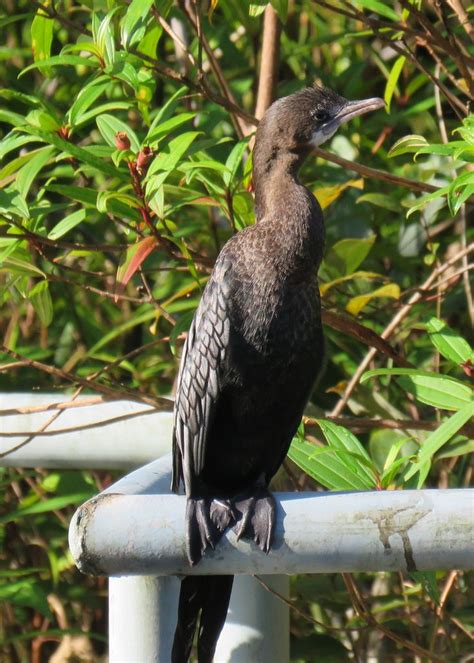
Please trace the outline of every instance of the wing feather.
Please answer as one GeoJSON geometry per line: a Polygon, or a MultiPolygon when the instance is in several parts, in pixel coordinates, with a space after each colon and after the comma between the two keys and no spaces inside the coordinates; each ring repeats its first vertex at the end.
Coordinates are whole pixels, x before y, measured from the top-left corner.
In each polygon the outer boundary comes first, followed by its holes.
{"type": "Polygon", "coordinates": [[[183,350],[177,384],[174,415],[173,446],[173,472],[172,489],[177,492],[182,481],[184,483],[186,495],[193,494],[193,487],[204,466],[206,450],[206,444],[219,396],[222,375],[226,360],[230,331],[230,322],[227,305],[229,288],[228,280],[231,263],[220,259],[207,285],[191,325],[183,350]]]}

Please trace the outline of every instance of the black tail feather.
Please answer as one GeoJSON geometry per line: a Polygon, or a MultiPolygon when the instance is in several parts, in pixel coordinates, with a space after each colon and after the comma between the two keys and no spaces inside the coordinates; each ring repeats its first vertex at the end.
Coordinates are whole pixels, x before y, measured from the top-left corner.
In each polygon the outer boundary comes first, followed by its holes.
{"type": "Polygon", "coordinates": [[[199,617],[198,646],[198,663],[212,663],[218,639],[226,618],[233,582],[233,576],[229,575],[222,576],[187,576],[182,580],[180,592],[177,625],[175,633],[171,659],[172,663],[188,663],[197,623],[199,617]]]}

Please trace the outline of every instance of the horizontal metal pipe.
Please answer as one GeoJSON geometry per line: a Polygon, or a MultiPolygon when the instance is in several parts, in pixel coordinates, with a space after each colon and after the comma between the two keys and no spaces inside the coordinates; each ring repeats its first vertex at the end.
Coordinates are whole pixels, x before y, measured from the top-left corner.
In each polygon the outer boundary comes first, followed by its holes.
{"type": "Polygon", "coordinates": [[[154,412],[152,407],[131,401],[113,401],[62,410],[59,417],[47,427],[47,435],[38,433],[24,446],[16,450],[13,449],[25,440],[25,436],[9,436],[17,431],[35,434],[58,410],[52,408],[42,412],[35,411],[38,407],[68,401],[68,394],[0,393],[0,410],[12,412],[9,416],[0,416],[0,453],[12,451],[0,459],[0,466],[19,467],[37,467],[61,469],[86,468],[128,469],[139,466],[171,450],[172,412],[154,412]],[[54,435],[50,434],[55,431],[64,431],[54,435]]]}
{"type": "Polygon", "coordinates": [[[465,569],[474,568],[474,489],[439,490],[277,494],[277,521],[274,546],[267,556],[251,543],[237,540],[232,530],[225,535],[214,551],[209,551],[198,565],[192,568],[186,562],[184,523],[185,497],[159,494],[167,484],[169,456],[136,471],[78,509],[70,525],[70,547],[77,565],[85,573],[101,575],[159,575],[182,574],[283,574],[328,572],[465,569]]]}

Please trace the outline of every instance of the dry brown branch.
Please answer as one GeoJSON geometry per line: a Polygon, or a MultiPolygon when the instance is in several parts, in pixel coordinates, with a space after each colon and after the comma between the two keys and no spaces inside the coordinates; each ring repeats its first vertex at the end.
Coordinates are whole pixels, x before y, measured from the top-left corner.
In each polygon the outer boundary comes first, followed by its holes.
{"type": "MultiPolygon", "coordinates": [[[[125,414],[98,421],[60,429],[48,430],[28,431],[9,431],[11,432],[0,431],[0,438],[10,438],[28,436],[54,437],[55,436],[69,434],[73,432],[77,432],[105,427],[120,422],[156,413],[156,409],[149,409],[125,414]]],[[[173,401],[170,400],[168,412],[173,410],[173,401]]],[[[12,448],[0,456],[6,455],[12,451],[12,448]]],[[[53,423],[54,419],[48,422],[48,426],[53,423]]],[[[63,410],[58,410],[57,417],[63,410]]],[[[22,442],[21,446],[25,445],[22,442]]]]}
{"type": "MultiPolygon", "coordinates": [[[[30,359],[10,349],[3,345],[1,351],[24,363],[24,365],[39,370],[60,380],[78,384],[84,387],[105,395],[115,400],[128,399],[136,402],[143,403],[153,406],[159,411],[167,411],[169,406],[167,399],[141,394],[134,390],[130,390],[125,388],[115,389],[106,385],[91,380],[62,370],[35,360],[30,359]]],[[[8,370],[8,364],[2,366],[1,370],[8,370]]]]}
{"type": "MultiPolygon", "coordinates": [[[[226,78],[223,73],[218,60],[206,37],[201,24],[197,5],[193,2],[193,9],[187,2],[180,2],[181,8],[187,17],[197,36],[200,44],[205,53],[224,99],[226,103],[239,138],[241,139],[249,135],[252,131],[252,125],[256,122],[254,118],[249,123],[249,118],[243,111],[237,112],[235,110],[238,106],[234,96],[226,78]]],[[[214,94],[211,89],[204,71],[201,67],[198,71],[198,84],[201,90],[209,99],[213,100],[214,94]]]]}
{"type": "MultiPolygon", "coordinates": [[[[29,415],[31,414],[57,410],[66,410],[74,408],[87,407],[113,401],[114,399],[108,398],[104,396],[100,396],[96,397],[89,397],[76,401],[71,400],[55,403],[51,403],[44,405],[15,407],[3,409],[0,409],[0,417],[8,416],[29,415]]],[[[27,365],[26,362],[14,362],[23,366],[27,365]]],[[[14,365],[13,361],[8,367],[14,365]]],[[[0,365],[0,371],[2,368],[0,365]]]]}
{"type": "MultiPolygon", "coordinates": [[[[379,429],[398,430],[418,430],[435,431],[439,426],[439,421],[430,421],[407,419],[401,420],[384,418],[384,419],[357,417],[349,417],[325,416],[326,419],[351,430],[353,433],[364,433],[379,429]]],[[[313,427],[320,427],[316,418],[304,416],[302,421],[306,426],[313,427]]],[[[474,424],[468,423],[463,426],[461,430],[463,434],[470,436],[474,436],[474,424]]]]}
{"type": "Polygon", "coordinates": [[[270,3],[268,4],[264,12],[263,33],[257,97],[255,115],[258,120],[262,118],[265,112],[273,101],[278,75],[280,37],[281,25],[277,14],[270,3]]]}
{"type": "Polygon", "coordinates": [[[356,162],[347,160],[334,154],[316,147],[313,152],[316,156],[358,173],[364,177],[375,179],[393,184],[421,193],[431,193],[437,191],[438,187],[421,182],[398,176],[388,172],[363,165],[356,162]]]}
{"type": "Polygon", "coordinates": [[[398,354],[384,339],[369,328],[362,325],[354,319],[347,316],[323,309],[322,312],[322,321],[331,328],[349,335],[367,345],[376,348],[377,350],[393,359],[396,365],[404,367],[408,367],[413,366],[406,359],[398,354]]]}
{"type": "Polygon", "coordinates": [[[460,24],[463,28],[471,41],[474,43],[474,25],[472,21],[466,11],[461,1],[462,0],[447,0],[448,3],[457,15],[460,24]]]}

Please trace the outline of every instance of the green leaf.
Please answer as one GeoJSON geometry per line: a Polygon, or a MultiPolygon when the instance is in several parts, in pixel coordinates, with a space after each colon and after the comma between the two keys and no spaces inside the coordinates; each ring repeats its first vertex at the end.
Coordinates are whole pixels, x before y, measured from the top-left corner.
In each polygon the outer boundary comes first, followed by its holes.
{"type": "Polygon", "coordinates": [[[174,170],[189,148],[194,141],[201,132],[191,131],[193,132],[186,132],[171,140],[169,144],[165,146],[161,152],[156,156],[151,165],[148,172],[148,176],[151,176],[159,171],[169,172],[174,170]]]}
{"type": "Polygon", "coordinates": [[[225,164],[228,172],[224,174],[223,181],[228,188],[233,182],[240,166],[245,152],[248,147],[248,142],[246,139],[235,144],[228,157],[225,164]]]}
{"type": "Polygon", "coordinates": [[[362,202],[367,202],[379,207],[398,213],[400,212],[400,204],[394,197],[387,194],[373,193],[368,193],[359,197],[356,202],[358,204],[362,202]]]}
{"type": "Polygon", "coordinates": [[[113,177],[125,177],[115,167],[103,159],[94,156],[93,147],[82,148],[68,141],[53,133],[47,134],[38,131],[37,133],[44,141],[53,145],[60,150],[69,155],[76,158],[80,163],[84,163],[98,170],[106,175],[113,177]]]}
{"type": "Polygon", "coordinates": [[[279,18],[282,23],[286,23],[287,19],[288,9],[288,0],[271,0],[271,3],[279,18]]]}
{"type": "Polygon", "coordinates": [[[369,293],[356,296],[350,299],[346,306],[346,310],[353,315],[356,316],[363,310],[372,299],[377,298],[382,298],[386,297],[393,298],[398,300],[400,296],[400,287],[396,284],[390,283],[385,285],[384,285],[369,293]]]}
{"type": "Polygon", "coordinates": [[[386,375],[394,376],[403,388],[413,394],[419,401],[442,409],[453,410],[458,410],[467,404],[473,402],[473,390],[466,384],[454,378],[416,369],[404,368],[392,368],[388,369],[376,369],[365,372],[361,378],[362,384],[372,377],[386,375]]]}
{"type": "Polygon", "coordinates": [[[328,252],[324,261],[324,268],[327,272],[336,276],[345,276],[353,274],[366,257],[370,251],[375,241],[375,235],[371,237],[360,239],[343,239],[334,244],[328,252]]]}
{"type": "Polygon", "coordinates": [[[134,131],[126,124],[114,116],[107,114],[103,114],[96,118],[96,122],[100,132],[107,143],[112,147],[116,148],[116,142],[115,138],[117,133],[122,132],[126,133],[130,140],[131,148],[134,153],[138,152],[140,148],[140,143],[134,131]]]}
{"type": "Polygon", "coordinates": [[[48,234],[48,239],[56,240],[62,237],[85,219],[86,215],[86,210],[80,209],[70,214],[63,219],[57,224],[54,227],[48,234]]]}
{"type": "Polygon", "coordinates": [[[429,464],[434,454],[460,430],[474,415],[474,401],[465,406],[442,423],[437,430],[430,434],[425,440],[418,454],[416,462],[410,467],[405,475],[405,479],[408,480],[418,472],[420,472],[420,476],[417,488],[422,487],[426,471],[425,467],[429,464]]]}
{"type": "Polygon", "coordinates": [[[423,136],[419,135],[407,135],[397,141],[390,149],[388,153],[388,157],[393,157],[401,155],[407,153],[412,153],[417,152],[420,148],[428,145],[427,140],[423,136]]]}
{"type": "Polygon", "coordinates": [[[53,34],[54,21],[40,10],[38,10],[35,17],[32,22],[31,27],[31,44],[35,62],[47,60],[50,57],[53,34]]]}
{"type": "MultiPolygon", "coordinates": [[[[96,20],[92,21],[94,43],[97,47],[102,58],[107,65],[113,65],[115,58],[114,27],[112,20],[114,14],[118,11],[119,7],[115,7],[97,24],[96,20]]],[[[97,14],[94,14],[94,19],[97,19],[97,14]]]]}
{"type": "Polygon", "coordinates": [[[440,453],[435,456],[437,460],[448,458],[456,457],[469,454],[469,455],[474,454],[474,439],[468,439],[464,437],[458,438],[449,442],[445,445],[444,450],[440,453]]]}
{"type": "Polygon", "coordinates": [[[53,147],[45,147],[39,149],[31,159],[18,171],[16,179],[16,189],[25,200],[32,184],[36,177],[43,167],[47,164],[55,150],[53,147]]]}
{"type": "Polygon", "coordinates": [[[474,363],[474,354],[473,350],[467,341],[452,329],[443,321],[433,316],[428,322],[426,326],[431,341],[440,353],[447,359],[458,365],[460,365],[470,360],[474,363]]]}
{"type": "Polygon", "coordinates": [[[407,218],[414,212],[419,210],[423,208],[426,204],[434,200],[441,198],[446,195],[449,191],[449,186],[445,186],[440,188],[436,191],[419,198],[415,204],[408,209],[407,214],[407,218]]]}
{"type": "Polygon", "coordinates": [[[80,56],[68,55],[57,55],[34,63],[23,69],[19,75],[20,78],[22,76],[27,72],[33,69],[40,68],[44,68],[54,66],[64,66],[68,65],[73,66],[86,66],[96,68],[98,67],[98,62],[94,59],[80,56]]]}
{"type": "Polygon", "coordinates": [[[33,142],[37,140],[34,136],[26,135],[19,135],[12,132],[3,138],[0,142],[0,160],[10,152],[15,150],[20,147],[28,143],[33,142]]]}
{"type": "Polygon", "coordinates": [[[395,21],[399,21],[399,16],[391,7],[386,5],[380,0],[355,0],[355,4],[361,7],[377,14],[386,18],[391,19],[395,21]]]}
{"type": "Polygon", "coordinates": [[[375,486],[376,469],[369,455],[363,446],[354,434],[345,428],[327,420],[322,419],[318,419],[318,424],[331,448],[337,450],[337,452],[344,451],[351,455],[355,463],[354,469],[360,475],[365,475],[365,480],[375,486]]]}
{"type": "Polygon", "coordinates": [[[148,15],[154,0],[132,0],[121,23],[121,42],[126,51],[131,46],[141,41],[145,34],[148,15]]]}
{"type": "Polygon", "coordinates": [[[110,85],[109,79],[100,77],[100,78],[94,80],[83,88],[80,91],[66,115],[67,122],[73,127],[79,122],[86,111],[103,93],[110,85]]]}
{"type": "Polygon", "coordinates": [[[158,112],[151,125],[150,124],[149,134],[162,122],[172,117],[181,97],[188,93],[188,88],[184,86],[175,92],[167,102],[163,106],[158,112]]]}
{"type": "Polygon", "coordinates": [[[14,256],[10,256],[4,259],[0,268],[0,271],[4,272],[9,270],[21,276],[40,276],[46,279],[46,274],[37,267],[33,263],[21,258],[14,256]]]}
{"type": "Polygon", "coordinates": [[[45,513],[72,505],[80,504],[92,497],[92,491],[84,493],[84,492],[65,495],[51,498],[37,502],[31,505],[20,508],[0,516],[0,524],[16,521],[26,516],[45,513]]]}
{"type": "Polygon", "coordinates": [[[100,115],[108,111],[112,111],[123,110],[128,111],[131,107],[131,102],[115,101],[111,101],[106,103],[96,106],[85,112],[81,117],[76,119],[76,128],[82,126],[98,115],[100,115]]]}
{"type": "Polygon", "coordinates": [[[261,15],[265,10],[266,6],[269,4],[269,0],[251,0],[249,7],[249,16],[253,17],[257,17],[261,15]]]}
{"type": "Polygon", "coordinates": [[[308,474],[328,489],[333,490],[361,490],[373,488],[374,484],[368,481],[350,468],[345,461],[338,456],[335,450],[328,447],[319,448],[305,440],[294,438],[288,453],[289,458],[308,474]]]}
{"type": "Polygon", "coordinates": [[[42,323],[46,327],[50,325],[53,319],[53,304],[49,288],[48,281],[44,280],[38,283],[32,288],[28,294],[28,297],[32,304],[42,323]]]}
{"type": "Polygon", "coordinates": [[[160,138],[164,137],[180,126],[197,116],[195,112],[184,112],[166,120],[150,129],[144,141],[145,144],[155,147],[158,143],[160,138]]]}
{"type": "Polygon", "coordinates": [[[56,117],[55,117],[50,113],[42,109],[34,109],[28,113],[25,119],[28,124],[32,126],[47,132],[56,132],[61,126],[56,117]]]}
{"type": "Polygon", "coordinates": [[[18,582],[11,582],[0,585],[0,602],[10,602],[14,606],[37,610],[41,614],[50,620],[52,616],[47,599],[47,595],[43,588],[36,582],[33,582],[32,579],[25,579],[18,582]]]}
{"type": "Polygon", "coordinates": [[[387,82],[384,95],[384,100],[387,106],[388,113],[390,111],[390,107],[392,98],[396,88],[397,88],[397,83],[406,61],[406,57],[402,55],[397,58],[390,72],[387,82]]]}

